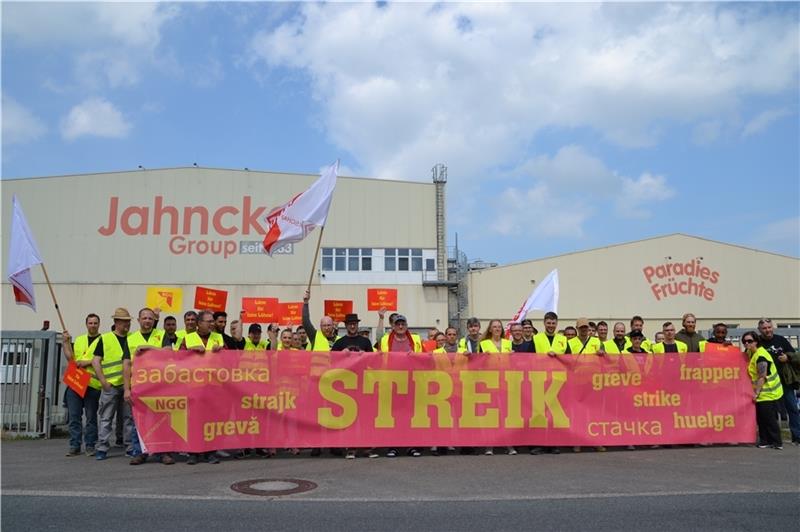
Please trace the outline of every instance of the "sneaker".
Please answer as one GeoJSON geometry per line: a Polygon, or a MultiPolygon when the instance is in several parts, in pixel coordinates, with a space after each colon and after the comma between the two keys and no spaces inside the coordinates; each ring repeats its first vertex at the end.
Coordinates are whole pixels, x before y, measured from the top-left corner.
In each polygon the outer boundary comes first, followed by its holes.
{"type": "Polygon", "coordinates": [[[70,448],[66,454],[65,456],[70,457],[72,457],[77,456],[81,454],[81,452],[79,448],[70,448]]]}
{"type": "Polygon", "coordinates": [[[355,451],[351,451],[347,451],[347,452],[345,456],[345,459],[354,459],[356,458],[356,454],[355,451]]]}
{"type": "Polygon", "coordinates": [[[89,457],[94,456],[96,451],[94,447],[87,447],[85,450],[85,455],[89,457]]]}
{"type": "Polygon", "coordinates": [[[131,459],[129,463],[131,465],[140,465],[144,464],[146,460],[146,456],[143,454],[139,454],[131,459]]]}
{"type": "Polygon", "coordinates": [[[630,450],[636,450],[636,447],[632,445],[629,445],[625,447],[627,448],[625,449],[630,450]]]}
{"type": "Polygon", "coordinates": [[[374,450],[369,450],[368,453],[368,458],[375,459],[373,458],[378,458],[380,457],[379,453],[374,450]]]}
{"type": "Polygon", "coordinates": [[[783,446],[781,445],[774,445],[771,447],[775,450],[783,450],[783,446]]]}
{"type": "Polygon", "coordinates": [[[198,461],[197,456],[196,454],[190,454],[186,462],[187,465],[196,465],[198,461]]]}
{"type": "Polygon", "coordinates": [[[531,455],[539,455],[543,454],[543,449],[540,447],[532,447],[529,452],[530,452],[531,455]]]}
{"type": "Polygon", "coordinates": [[[125,456],[129,458],[133,458],[137,455],[134,455],[133,451],[126,451],[125,456]]]}
{"type": "Polygon", "coordinates": [[[414,457],[418,457],[422,456],[422,454],[419,450],[415,449],[411,449],[408,451],[408,455],[414,457]]]}
{"type": "Polygon", "coordinates": [[[161,463],[165,465],[171,465],[175,464],[175,461],[170,454],[163,454],[161,457],[161,463]]]}
{"type": "Polygon", "coordinates": [[[767,444],[757,444],[757,448],[762,449],[768,448],[771,447],[767,444]]]}
{"type": "Polygon", "coordinates": [[[493,449],[489,448],[486,448],[483,454],[487,456],[489,456],[493,455],[493,449]]]}
{"type": "Polygon", "coordinates": [[[216,455],[216,453],[209,453],[207,457],[207,463],[212,464],[219,464],[220,462],[219,458],[216,455]]]}
{"type": "Polygon", "coordinates": [[[437,447],[431,447],[430,450],[432,456],[439,456],[439,451],[437,447]]]}
{"type": "Polygon", "coordinates": [[[554,447],[549,449],[549,453],[551,454],[558,455],[562,452],[560,450],[558,447],[554,447]]]}
{"type": "Polygon", "coordinates": [[[507,450],[507,454],[512,456],[518,454],[516,449],[513,447],[509,447],[507,450]]]}
{"type": "Polygon", "coordinates": [[[231,454],[226,451],[222,450],[217,450],[216,453],[217,457],[222,458],[230,458],[231,456],[231,454]]]}
{"type": "Polygon", "coordinates": [[[391,449],[386,453],[386,457],[393,458],[395,458],[397,455],[397,450],[393,449],[391,449]]]}
{"type": "Polygon", "coordinates": [[[106,460],[107,458],[107,452],[105,451],[96,451],[95,455],[95,459],[99,461],[106,460]]]}

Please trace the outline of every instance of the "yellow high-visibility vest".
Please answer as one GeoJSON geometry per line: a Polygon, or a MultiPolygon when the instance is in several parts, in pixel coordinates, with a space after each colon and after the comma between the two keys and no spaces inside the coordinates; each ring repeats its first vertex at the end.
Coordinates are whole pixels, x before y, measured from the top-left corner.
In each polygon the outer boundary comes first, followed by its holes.
{"type": "Polygon", "coordinates": [[[773,401],[783,397],[783,390],[777,370],[773,359],[768,351],[762,347],[759,347],[749,360],[748,371],[755,389],[758,379],[757,361],[762,358],[766,359],[769,363],[769,371],[763,386],[756,400],[758,402],[773,401]]]}
{"type": "Polygon", "coordinates": [[[156,348],[161,348],[164,339],[165,331],[158,329],[153,329],[147,341],[140,331],[128,335],[127,339],[131,357],[131,362],[133,362],[137,348],[142,345],[149,345],[156,348]]]}
{"type": "Polygon", "coordinates": [[[187,333],[183,340],[187,349],[190,349],[194,347],[204,346],[209,351],[213,349],[217,345],[224,347],[224,340],[222,334],[215,332],[211,332],[206,344],[204,344],[202,339],[197,332],[187,333]]]}
{"type": "MultiPolygon", "coordinates": [[[[652,345],[652,352],[655,354],[665,354],[665,349],[664,344],[662,341],[652,345]]],[[[675,339],[675,344],[677,345],[679,353],[688,353],[688,347],[685,343],[675,339]]]]}
{"type": "MultiPolygon", "coordinates": [[[[410,335],[413,346],[414,352],[422,352],[422,344],[420,336],[412,333],[406,333],[410,335]]],[[[389,352],[389,340],[391,333],[386,333],[381,339],[380,345],[382,352],[389,352]]]]}
{"type": "Polygon", "coordinates": [[[536,333],[533,338],[535,350],[536,353],[545,353],[554,352],[557,354],[563,354],[566,352],[567,340],[564,335],[556,333],[551,344],[545,332],[536,333]]]}
{"type": "Polygon", "coordinates": [[[113,386],[119,386],[123,385],[123,350],[120,342],[125,341],[127,342],[127,338],[121,338],[112,331],[103,334],[101,337],[103,346],[103,356],[101,364],[103,374],[108,382],[113,386]]]}
{"type": "Polygon", "coordinates": [[[245,344],[244,351],[265,351],[267,347],[267,343],[266,340],[261,340],[256,344],[253,343],[248,336],[245,340],[245,344]]]}
{"type": "MultiPolygon", "coordinates": [[[[88,333],[77,337],[74,342],[73,347],[73,353],[75,361],[92,361],[94,350],[100,336],[95,337],[90,344],[88,333]]],[[[90,365],[84,368],[90,375],[89,386],[94,389],[99,390],[102,388],[100,381],[96,377],[94,368],[90,365]]]]}
{"type": "Polygon", "coordinates": [[[568,340],[568,344],[570,348],[571,354],[595,354],[599,352],[602,344],[597,337],[590,336],[587,340],[585,345],[578,336],[568,340]]]}
{"type": "Polygon", "coordinates": [[[481,351],[485,353],[512,352],[511,340],[503,338],[501,340],[501,347],[499,352],[494,342],[490,339],[485,339],[480,342],[481,351]]]}

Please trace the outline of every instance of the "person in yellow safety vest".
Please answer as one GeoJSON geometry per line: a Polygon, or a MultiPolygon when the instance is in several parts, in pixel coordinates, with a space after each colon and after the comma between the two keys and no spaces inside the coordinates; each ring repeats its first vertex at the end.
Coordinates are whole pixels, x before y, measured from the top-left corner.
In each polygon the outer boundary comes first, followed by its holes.
{"type": "Polygon", "coordinates": [[[554,312],[547,312],[544,316],[543,322],[545,330],[533,336],[534,342],[535,352],[552,356],[566,353],[567,345],[567,338],[562,334],[557,333],[558,321],[558,315],[554,312]]]}
{"type": "Polygon", "coordinates": [[[303,300],[302,319],[304,329],[309,340],[310,350],[320,352],[324,351],[329,352],[331,347],[339,338],[336,333],[336,325],[331,317],[325,315],[320,321],[320,330],[315,328],[310,319],[309,303],[310,299],[310,290],[306,290],[303,300]]]}
{"type": "MultiPolygon", "coordinates": [[[[630,328],[631,332],[639,330],[638,331],[643,333],[644,321],[642,317],[638,315],[636,315],[631,318],[630,323],[630,328]]],[[[643,336],[641,347],[645,352],[652,352],[651,342],[647,338],[643,336]]],[[[630,335],[626,336],[630,344],[630,335]]],[[[626,349],[630,347],[629,344],[626,349]]]]}
{"type": "MultiPolygon", "coordinates": [[[[577,337],[568,339],[566,354],[571,354],[576,355],[576,376],[584,372],[583,375],[587,375],[597,370],[594,366],[599,364],[599,359],[593,357],[587,358],[582,355],[589,355],[604,356],[601,341],[596,337],[590,335],[591,331],[590,323],[587,318],[579,318],[576,322],[577,337]]],[[[582,452],[582,446],[574,446],[573,451],[577,453],[582,452]]],[[[603,446],[596,446],[597,452],[605,452],[606,448],[603,446]]]]}
{"type": "Polygon", "coordinates": [[[257,323],[252,323],[248,329],[248,335],[245,339],[244,351],[265,351],[267,348],[267,341],[262,339],[262,329],[261,325],[257,323]]]}
{"type": "Polygon", "coordinates": [[[198,321],[198,313],[193,310],[191,310],[184,313],[184,321],[185,329],[176,331],[177,341],[174,342],[173,347],[174,350],[179,350],[183,342],[183,340],[186,335],[197,331],[198,321]]]}
{"type": "Polygon", "coordinates": [[[463,348],[459,347],[458,342],[458,330],[454,327],[449,327],[445,330],[444,337],[444,345],[441,347],[434,350],[434,353],[460,353],[465,352],[463,348]]]}
{"type": "Polygon", "coordinates": [[[92,364],[94,346],[100,337],[99,331],[100,319],[98,314],[88,314],[85,320],[87,333],[75,338],[74,345],[70,343],[70,336],[67,330],[62,333],[63,352],[68,362],[74,360],[76,366],[87,371],[90,375],[90,379],[84,398],[67,386],[65,394],[69,418],[69,448],[66,456],[76,456],[81,454],[81,444],[85,443],[85,452],[87,456],[94,456],[98,433],[97,415],[101,391],[101,382],[96,378],[92,364]],[[85,412],[86,419],[85,430],[82,421],[85,412]]]}
{"type": "MultiPolygon", "coordinates": [[[[119,401],[124,397],[123,374],[123,358],[126,352],[130,353],[127,338],[130,327],[131,317],[126,308],[116,308],[112,317],[114,324],[113,331],[105,333],[96,341],[92,350],[92,363],[98,380],[101,384],[101,391],[98,414],[99,418],[99,433],[95,456],[96,460],[105,460],[110,447],[110,439],[112,432],[112,423],[120,403],[123,410],[124,430],[130,432],[132,424],[132,415],[129,403],[119,401]]],[[[126,453],[130,456],[131,450],[126,453]]]]}
{"type": "Polygon", "coordinates": [[[436,347],[431,351],[433,352],[444,347],[446,343],[446,337],[444,333],[445,332],[438,331],[435,336],[434,339],[436,343],[436,347]]]}
{"type": "Polygon", "coordinates": [[[598,354],[601,350],[602,344],[598,338],[590,335],[590,328],[588,319],[584,318],[579,318],[576,323],[577,336],[568,340],[566,353],[578,355],[585,354],[598,354]]]}
{"type": "MultiPolygon", "coordinates": [[[[483,338],[480,343],[480,349],[482,353],[512,353],[512,345],[511,340],[503,337],[504,331],[501,320],[493,319],[489,324],[483,335],[483,338]]],[[[509,445],[506,449],[508,455],[516,455],[518,451],[513,447],[509,445]]],[[[493,455],[495,450],[491,447],[486,447],[484,451],[484,455],[493,455]]]]}
{"type": "Polygon", "coordinates": [[[665,322],[662,327],[662,331],[664,334],[664,340],[653,345],[652,350],[653,354],[676,353],[684,353],[688,352],[688,347],[685,343],[675,339],[676,330],[674,324],[671,322],[665,322]]]}
{"type": "MultiPolygon", "coordinates": [[[[157,321],[157,315],[151,308],[144,308],[139,311],[138,318],[140,329],[128,335],[127,339],[129,350],[123,357],[124,400],[132,406],[131,384],[132,366],[136,357],[149,350],[165,347],[171,347],[170,341],[163,330],[154,328],[157,321]]],[[[129,465],[141,465],[146,461],[147,455],[142,452],[138,431],[134,419],[131,432],[132,452],[133,456],[129,465]]],[[[161,453],[155,457],[166,465],[174,465],[174,460],[169,453],[161,453]]]]}
{"type": "Polygon", "coordinates": [[[616,322],[613,327],[613,338],[603,342],[603,351],[610,354],[619,354],[624,352],[631,345],[630,340],[625,333],[625,325],[621,322],[616,322]]]}
{"type": "Polygon", "coordinates": [[[481,337],[481,327],[479,319],[476,317],[472,317],[467,320],[467,331],[468,333],[466,337],[460,339],[459,344],[459,348],[463,350],[466,353],[480,353],[481,351],[480,347],[481,337]]]}
{"type": "MultiPolygon", "coordinates": [[[[567,345],[567,340],[564,335],[557,333],[558,321],[558,317],[555,312],[549,311],[545,313],[543,321],[545,331],[536,334],[533,338],[535,352],[541,354],[546,354],[550,357],[566,353],[567,345]]],[[[560,454],[560,449],[557,447],[530,447],[530,454],[537,455],[546,451],[552,454],[560,454]]]]}
{"type": "MultiPolygon", "coordinates": [[[[213,313],[204,309],[197,314],[197,330],[186,334],[180,344],[180,350],[187,351],[193,351],[199,354],[204,354],[208,352],[217,352],[224,349],[224,340],[221,334],[216,332],[214,322],[213,313]]],[[[193,465],[197,464],[199,458],[204,457],[209,464],[219,464],[219,459],[214,451],[202,454],[194,453],[189,454],[187,461],[187,465],[193,465]]]]}
{"type": "Polygon", "coordinates": [[[402,315],[397,315],[394,320],[392,331],[386,334],[381,338],[380,347],[380,351],[385,352],[422,352],[422,342],[420,336],[409,332],[406,317],[402,315]]]}
{"type": "Polygon", "coordinates": [[[777,450],[782,450],[782,438],[778,418],[778,405],[784,393],[775,363],[771,355],[767,350],[760,346],[756,332],[750,331],[740,337],[749,358],[748,373],[753,384],[753,401],[756,407],[756,417],[758,428],[758,448],[764,448],[770,447],[777,450]]]}
{"type": "Polygon", "coordinates": [[[491,320],[486,330],[480,343],[480,348],[483,353],[505,353],[512,352],[511,340],[503,337],[503,326],[501,320],[491,320]]]}

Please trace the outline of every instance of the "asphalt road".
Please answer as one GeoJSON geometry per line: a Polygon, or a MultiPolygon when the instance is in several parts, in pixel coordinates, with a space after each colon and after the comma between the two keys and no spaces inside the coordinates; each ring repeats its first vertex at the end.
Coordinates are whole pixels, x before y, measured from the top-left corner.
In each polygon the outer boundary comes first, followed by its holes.
{"type": "Polygon", "coordinates": [[[381,530],[611,530],[681,530],[702,528],[708,530],[796,529],[800,519],[800,448],[789,446],[783,451],[728,446],[530,456],[434,456],[346,460],[328,456],[317,458],[283,455],[272,459],[224,460],[220,465],[179,463],[168,467],[154,462],[133,468],[116,448],[111,459],[101,463],[84,456],[65,458],[66,440],[7,441],[2,444],[2,530],[83,530],[99,526],[116,530],[381,530]],[[318,485],[314,490],[281,497],[264,497],[241,494],[230,489],[236,481],[265,478],[310,480],[318,485]],[[109,520],[98,525],[99,515],[109,520]]]}

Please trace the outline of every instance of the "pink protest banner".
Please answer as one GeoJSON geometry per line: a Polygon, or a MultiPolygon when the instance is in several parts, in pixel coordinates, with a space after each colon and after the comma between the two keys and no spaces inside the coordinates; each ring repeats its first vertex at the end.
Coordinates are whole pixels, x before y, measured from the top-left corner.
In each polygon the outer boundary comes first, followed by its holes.
{"type": "Polygon", "coordinates": [[[523,354],[353,354],[334,352],[324,359],[304,351],[258,352],[226,351],[202,355],[186,352],[150,351],[136,357],[133,373],[134,414],[139,433],[150,452],[177,451],[196,452],[232,448],[289,447],[492,446],[521,445],[582,446],[752,442],[756,431],[751,386],[741,353],[552,356],[523,354]]]}

